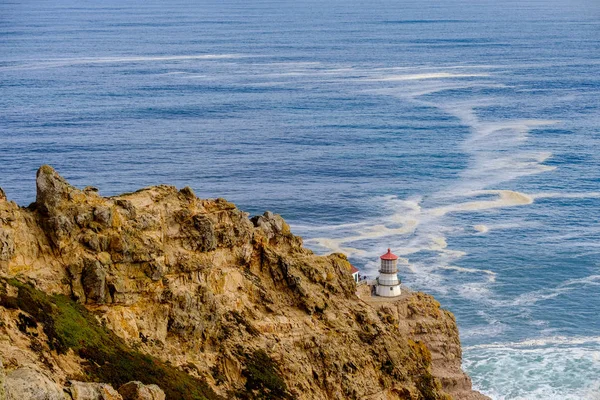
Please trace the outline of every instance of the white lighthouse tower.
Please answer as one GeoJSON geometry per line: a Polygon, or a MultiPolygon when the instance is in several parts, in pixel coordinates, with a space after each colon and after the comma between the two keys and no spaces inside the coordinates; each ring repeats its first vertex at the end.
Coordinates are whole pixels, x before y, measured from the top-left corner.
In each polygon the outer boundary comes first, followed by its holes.
{"type": "Polygon", "coordinates": [[[381,256],[381,265],[379,271],[379,277],[378,277],[375,291],[376,295],[384,297],[395,297],[401,294],[400,282],[397,274],[398,270],[397,268],[398,256],[392,253],[390,249],[388,249],[387,253],[381,256]]]}

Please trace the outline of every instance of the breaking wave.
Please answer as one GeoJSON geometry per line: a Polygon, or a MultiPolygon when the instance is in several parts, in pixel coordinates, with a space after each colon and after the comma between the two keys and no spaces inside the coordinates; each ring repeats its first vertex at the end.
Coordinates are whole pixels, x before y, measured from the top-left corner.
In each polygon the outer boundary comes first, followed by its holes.
{"type": "Polygon", "coordinates": [[[514,399],[527,400],[542,399],[589,400],[600,399],[600,337],[556,337],[529,340],[513,343],[496,343],[465,347],[463,366],[473,378],[474,387],[496,400],[514,399]]]}

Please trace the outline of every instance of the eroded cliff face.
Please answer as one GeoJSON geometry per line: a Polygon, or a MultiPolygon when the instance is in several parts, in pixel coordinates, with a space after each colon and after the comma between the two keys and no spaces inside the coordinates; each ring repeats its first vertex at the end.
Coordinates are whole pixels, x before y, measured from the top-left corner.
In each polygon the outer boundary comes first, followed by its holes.
{"type": "Polygon", "coordinates": [[[470,379],[460,370],[461,352],[455,320],[432,297],[419,293],[409,294],[394,302],[372,302],[364,296],[359,297],[344,255],[317,256],[305,248],[280,216],[269,213],[251,219],[227,200],[199,200],[189,188],[158,186],[114,197],[101,197],[95,188],[76,189],[49,167],[44,165],[37,173],[37,201],[27,209],[19,207],[0,193],[0,355],[6,374],[0,366],[0,399],[3,395],[2,379],[17,371],[30,367],[60,387],[74,386],[69,381],[101,381],[117,387],[130,379],[160,386],[172,398],[421,399],[485,399],[471,388],[470,379]],[[177,389],[173,381],[183,387],[201,387],[196,391],[177,389]]]}

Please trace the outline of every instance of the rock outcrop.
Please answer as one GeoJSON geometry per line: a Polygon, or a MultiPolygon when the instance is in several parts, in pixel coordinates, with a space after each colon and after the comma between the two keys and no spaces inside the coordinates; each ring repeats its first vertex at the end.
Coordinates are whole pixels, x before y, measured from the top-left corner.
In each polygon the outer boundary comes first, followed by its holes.
{"type": "Polygon", "coordinates": [[[21,400],[25,399],[34,400],[64,400],[62,388],[43,373],[36,369],[29,367],[20,367],[10,372],[6,375],[5,388],[7,400],[21,400]]]}
{"type": "Polygon", "coordinates": [[[268,212],[253,219],[224,199],[206,200],[197,198],[191,189],[161,185],[114,197],[100,197],[96,188],[76,189],[47,165],[38,170],[36,203],[24,209],[0,196],[0,357],[5,363],[8,394],[15,372],[34,366],[57,387],[70,387],[65,393],[73,399],[166,399],[209,399],[485,399],[471,388],[470,379],[460,370],[461,352],[455,319],[432,298],[416,292],[394,302],[374,303],[358,296],[347,259],[341,254],[318,256],[306,249],[280,216],[268,212]],[[85,385],[79,381],[107,383],[85,385]]]}
{"type": "Polygon", "coordinates": [[[133,381],[124,385],[119,388],[119,392],[122,396],[124,400],[165,400],[165,395],[163,391],[156,385],[145,385],[138,381],[133,381]]]}
{"type": "Polygon", "coordinates": [[[123,400],[122,396],[110,385],[105,383],[96,383],[72,381],[68,391],[73,400],[123,400]]]}
{"type": "MultiPolygon", "coordinates": [[[[1,359],[0,361],[0,399],[3,400],[6,398],[5,385],[5,380],[6,378],[4,368],[2,361],[1,359]]],[[[1,188],[0,190],[0,194],[2,194],[1,188]]]]}

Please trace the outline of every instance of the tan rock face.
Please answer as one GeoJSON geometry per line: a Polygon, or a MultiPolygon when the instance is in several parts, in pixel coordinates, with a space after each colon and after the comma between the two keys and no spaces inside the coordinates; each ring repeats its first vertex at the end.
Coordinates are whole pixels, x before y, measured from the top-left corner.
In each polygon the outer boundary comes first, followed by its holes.
{"type": "Polygon", "coordinates": [[[29,367],[23,367],[12,371],[7,374],[5,384],[7,400],[21,400],[25,399],[36,400],[64,400],[63,390],[60,386],[39,370],[29,367]]]}
{"type": "Polygon", "coordinates": [[[124,400],[165,400],[165,393],[156,385],[145,385],[138,381],[133,381],[124,385],[119,388],[119,392],[122,396],[124,400]]]}
{"type": "Polygon", "coordinates": [[[94,383],[71,381],[70,393],[73,400],[123,400],[122,396],[110,385],[103,383],[94,383]]]}
{"type": "MultiPolygon", "coordinates": [[[[374,399],[448,399],[475,399],[484,397],[472,391],[469,378],[460,370],[461,350],[454,318],[431,297],[417,293],[392,303],[370,304],[356,297],[356,286],[350,275],[350,265],[344,255],[317,256],[305,248],[280,216],[270,213],[249,219],[248,215],[223,199],[209,200],[197,199],[191,189],[158,186],[106,199],[90,188],[82,190],[73,187],[46,165],[38,170],[36,207],[22,208],[0,199],[0,273],[31,282],[48,293],[62,293],[76,299],[129,344],[207,382],[223,398],[374,399]]],[[[15,348],[18,335],[7,336],[15,348]]],[[[55,371],[62,371],[59,363],[50,362],[55,371]]],[[[6,311],[7,322],[16,316],[6,311]]]]}
{"type": "Polygon", "coordinates": [[[3,364],[1,358],[0,361],[0,400],[6,400],[5,384],[5,380],[6,378],[3,364]]]}

